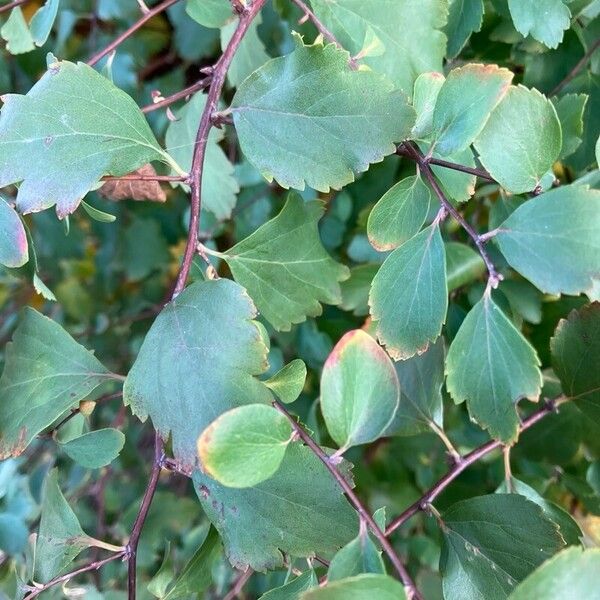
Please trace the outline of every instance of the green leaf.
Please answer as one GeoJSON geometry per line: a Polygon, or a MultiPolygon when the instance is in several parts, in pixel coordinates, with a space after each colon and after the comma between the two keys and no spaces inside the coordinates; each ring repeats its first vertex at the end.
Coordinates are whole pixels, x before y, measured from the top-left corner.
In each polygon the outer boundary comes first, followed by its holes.
{"type": "MultiPolygon", "coordinates": [[[[455,202],[464,202],[470,199],[475,192],[476,176],[451,169],[431,164],[431,168],[447,197],[455,202]]],[[[476,167],[472,150],[469,147],[459,152],[443,157],[446,160],[470,167],[476,167]]],[[[422,144],[422,150],[428,152],[429,148],[427,144],[422,144]]],[[[435,158],[443,158],[438,153],[434,151],[432,156],[435,158]]]]}
{"type": "Polygon", "coordinates": [[[386,575],[376,574],[362,574],[356,576],[340,580],[306,592],[300,596],[301,600],[366,600],[370,599],[385,600],[407,600],[404,588],[400,582],[386,575]]]}
{"type": "MultiPolygon", "coordinates": [[[[229,83],[236,88],[252,73],[268,61],[270,57],[266,52],[263,44],[258,35],[258,28],[262,23],[262,19],[259,13],[252,21],[236,51],[230,66],[227,71],[227,76],[229,83]]],[[[220,33],[221,45],[223,52],[238,26],[239,18],[235,20],[227,24],[222,28],[220,33]]]]}
{"type": "Polygon", "coordinates": [[[19,211],[25,213],[40,211],[56,204],[56,211],[61,218],[73,212],[84,195],[94,187],[104,175],[120,176],[131,172],[153,160],[173,161],[159,146],[144,117],[132,98],[116,87],[107,79],[85,64],[62,61],[50,64],[48,70],[26,95],[8,94],[3,97],[4,103],[0,117],[0,151],[5,158],[0,165],[0,187],[20,182],[16,203],[19,211]]]}
{"type": "Polygon", "coordinates": [[[513,75],[511,71],[492,65],[471,64],[451,70],[438,94],[433,114],[433,148],[443,157],[463,150],[468,147],[482,130],[492,112],[508,91],[513,75]]]}
{"type": "Polygon", "coordinates": [[[451,292],[480,278],[486,271],[485,264],[479,253],[474,250],[468,245],[457,242],[446,242],[445,246],[447,270],[447,279],[448,291],[451,292]]]}
{"type": "Polygon", "coordinates": [[[264,381],[265,385],[283,402],[287,404],[295,401],[299,396],[305,384],[307,373],[306,364],[300,359],[294,359],[277,372],[275,375],[264,381]]]}
{"type": "Polygon", "coordinates": [[[415,124],[412,130],[412,136],[417,139],[427,138],[431,135],[433,128],[433,114],[439,92],[445,81],[445,77],[440,73],[436,72],[422,73],[415,81],[413,93],[413,105],[417,115],[415,124]]]}
{"type": "Polygon", "coordinates": [[[14,209],[0,196],[0,264],[10,268],[17,268],[22,266],[28,262],[29,256],[27,237],[23,223],[14,209]]]}
{"type": "Polygon", "coordinates": [[[510,88],[504,98],[492,113],[486,125],[474,143],[481,162],[488,171],[504,188],[513,193],[531,192],[539,185],[542,177],[551,167],[560,154],[562,143],[561,127],[555,109],[551,102],[535,89],[528,89],[521,85],[510,88]]]}
{"type": "Polygon", "coordinates": [[[564,31],[570,28],[571,12],[562,0],[508,0],[510,12],[515,28],[524,36],[530,35],[550,48],[557,48],[563,39],[564,31]]]}
{"type": "Polygon", "coordinates": [[[179,575],[162,600],[186,600],[200,594],[207,589],[213,584],[212,571],[213,566],[216,560],[221,554],[221,546],[219,536],[216,530],[210,526],[207,536],[200,547],[197,550],[179,575]]]}
{"type": "Polygon", "coordinates": [[[89,395],[101,384],[115,377],[112,373],[108,372],[93,354],[77,343],[58,324],[30,308],[25,308],[20,323],[13,336],[13,341],[6,346],[5,367],[0,382],[0,455],[1,459],[21,454],[38,434],[89,395]]]}
{"type": "Polygon", "coordinates": [[[174,457],[187,469],[197,464],[197,439],[210,423],[226,411],[239,406],[256,403],[269,403],[272,399],[269,390],[256,377],[267,369],[267,349],[256,323],[252,319],[257,315],[254,306],[242,287],[230,280],[220,279],[192,284],[163,309],[156,319],[147,335],[124,385],[124,401],[143,422],[149,415],[157,431],[165,438],[172,433],[174,457]]]}
{"type": "Polygon", "coordinates": [[[368,56],[362,61],[371,68],[390,77],[396,86],[410,94],[415,80],[421,73],[433,71],[441,72],[446,43],[446,37],[441,30],[447,22],[447,0],[403,0],[400,4],[395,0],[312,0],[311,4],[317,16],[336,37],[342,46],[356,56],[363,48],[368,37],[376,36],[385,50],[380,56],[368,56]]]}
{"type": "Polygon", "coordinates": [[[500,292],[507,298],[513,315],[520,315],[524,320],[534,324],[539,324],[542,320],[542,306],[543,294],[535,287],[527,281],[522,279],[514,280],[507,279],[502,281],[499,288],[500,292]]]}
{"type": "Polygon", "coordinates": [[[45,4],[35,12],[29,24],[33,40],[37,46],[43,46],[47,40],[57,16],[60,0],[47,0],[45,4]]]}
{"type": "Polygon", "coordinates": [[[34,580],[44,584],[63,572],[82,550],[90,546],[90,540],[82,529],[76,516],[64,497],[58,485],[57,469],[53,469],[45,479],[41,517],[35,550],[34,580]]]}
{"type": "Polygon", "coordinates": [[[341,283],[342,301],[339,307],[346,311],[350,311],[357,316],[363,316],[369,314],[368,299],[369,293],[372,281],[379,268],[379,264],[366,264],[353,267],[350,271],[350,278],[341,283]]]}
{"type": "Polygon", "coordinates": [[[372,573],[385,574],[385,567],[379,550],[368,534],[365,533],[358,536],[348,544],[338,551],[331,561],[327,575],[328,582],[332,582],[364,573],[372,573]]]}
{"type": "Polygon", "coordinates": [[[35,47],[32,35],[26,22],[21,8],[18,6],[13,8],[9,17],[0,29],[0,35],[7,43],[6,49],[13,55],[25,53],[32,51],[35,47]]]}
{"type": "Polygon", "coordinates": [[[520,205],[500,226],[495,240],[509,264],[542,291],[551,294],[577,294],[584,293],[592,299],[599,297],[600,271],[600,191],[576,185],[561,187],[538,196],[520,205]]]}
{"type": "Polygon", "coordinates": [[[97,222],[108,223],[114,222],[116,220],[116,216],[97,209],[86,202],[82,200],[81,205],[82,207],[89,216],[97,222]]]}
{"type": "Polygon", "coordinates": [[[73,439],[61,445],[62,450],[73,460],[85,468],[94,469],[108,465],[118,456],[124,445],[125,441],[125,437],[123,433],[113,428],[106,428],[93,431],[73,439]]]}
{"type": "Polygon", "coordinates": [[[540,394],[542,379],[539,367],[540,362],[534,349],[493,301],[487,291],[481,299],[468,313],[450,347],[446,362],[447,388],[456,404],[466,401],[471,418],[488,431],[494,437],[507,443],[516,440],[519,424],[516,402],[523,397],[536,401],[540,394]]]}
{"type": "Polygon", "coordinates": [[[222,28],[233,16],[231,2],[228,0],[187,0],[186,11],[191,18],[205,27],[214,28],[222,28]]]}
{"type": "Polygon", "coordinates": [[[389,357],[373,338],[362,330],[357,329],[347,332],[336,345],[324,364],[321,380],[321,394],[320,398],[321,410],[330,435],[340,448],[340,454],[350,447],[371,442],[378,438],[386,431],[395,415],[400,399],[400,387],[394,367],[389,357]]]}
{"type": "Polygon", "coordinates": [[[573,400],[586,417],[600,425],[600,370],[598,366],[600,362],[600,303],[594,303],[571,312],[567,318],[560,321],[553,337],[550,342],[552,358],[552,366],[561,383],[563,393],[573,400]]]}
{"type": "Polygon", "coordinates": [[[499,488],[495,492],[504,494],[513,493],[520,494],[532,502],[540,506],[545,516],[559,526],[559,530],[567,545],[576,545],[580,544],[580,538],[584,536],[577,523],[570,514],[559,506],[547,500],[531,487],[518,479],[510,477],[510,489],[506,479],[499,488]]]}
{"type": "Polygon", "coordinates": [[[444,341],[441,336],[435,344],[431,345],[425,353],[413,357],[405,361],[395,362],[395,368],[400,382],[401,392],[399,408],[388,430],[385,435],[413,435],[438,427],[443,429],[443,402],[441,390],[444,380],[444,341]]]}
{"type": "Polygon", "coordinates": [[[465,600],[479,600],[483,598],[506,598],[518,583],[545,560],[549,558],[565,544],[555,524],[545,517],[540,507],[519,494],[492,494],[460,501],[449,508],[442,516],[444,541],[440,560],[444,597],[465,600]]]}
{"type": "Polygon", "coordinates": [[[10,513],[0,513],[0,550],[9,555],[15,555],[24,552],[27,546],[29,531],[27,526],[22,518],[10,513]]]}
{"type": "Polygon", "coordinates": [[[173,565],[173,559],[170,552],[171,547],[170,542],[166,542],[165,553],[160,568],[153,576],[147,586],[148,591],[154,596],[159,599],[164,598],[166,591],[174,576],[173,565]]]}
{"type": "Polygon", "coordinates": [[[419,232],[429,212],[431,197],[430,190],[418,174],[404,179],[387,191],[370,212],[367,227],[370,244],[381,252],[400,246],[419,232]]]}
{"type": "Polygon", "coordinates": [[[523,581],[517,587],[509,596],[510,600],[529,600],[533,598],[556,599],[574,599],[585,598],[589,600],[598,600],[600,596],[598,588],[598,574],[600,570],[600,549],[596,548],[583,549],[579,548],[567,548],[546,562],[523,581]]]}
{"type": "MultiPolygon", "coordinates": [[[[203,209],[209,210],[220,220],[229,219],[236,203],[236,199],[239,187],[234,174],[234,168],[219,144],[224,139],[224,130],[217,128],[212,128],[209,134],[202,176],[202,189],[203,209]]],[[[196,92],[187,104],[176,113],[176,120],[170,122],[166,135],[166,145],[169,152],[172,156],[183,169],[189,172],[191,169],[198,125],[207,100],[206,94],[196,92]]],[[[181,188],[188,189],[186,184],[180,183],[181,188]]]]}
{"type": "Polygon", "coordinates": [[[198,440],[198,452],[202,469],[208,475],[227,487],[242,488],[252,487],[271,477],[278,469],[284,457],[286,449],[292,438],[292,427],[287,417],[273,407],[258,404],[238,407],[222,414],[205,429],[198,440]]]}
{"type": "Polygon", "coordinates": [[[251,75],[240,85],[232,103],[233,119],[243,152],[268,181],[276,180],[281,186],[302,189],[307,185],[325,193],[332,187],[338,189],[354,180],[355,174],[367,170],[371,163],[378,162],[395,151],[394,143],[407,137],[414,122],[414,112],[401,92],[395,91],[388,80],[373,72],[352,70],[348,65],[349,55],[332,44],[306,46],[298,41],[295,50],[289,55],[271,60],[251,75]]]}
{"type": "Polygon", "coordinates": [[[575,152],[582,142],[584,123],[583,119],[588,97],[586,94],[567,94],[559,98],[553,98],[552,101],[556,110],[561,125],[562,135],[562,146],[559,158],[562,159],[569,156],[575,152]]]}
{"type": "Polygon", "coordinates": [[[482,26],[484,11],[484,5],[483,0],[450,0],[448,22],[444,30],[448,38],[448,43],[446,56],[450,58],[455,58],[460,52],[473,32],[479,32],[482,26]]]}
{"type": "Polygon", "coordinates": [[[219,255],[227,262],[236,281],[246,288],[262,314],[276,329],[286,331],[294,324],[304,321],[307,316],[319,316],[323,310],[320,303],[339,304],[341,300],[340,282],[349,276],[348,268],[334,261],[325,250],[319,237],[318,222],[324,211],[323,204],[318,201],[304,202],[298,194],[290,193],[280,213],[225,253],[219,255]]]}
{"type": "Polygon", "coordinates": [[[443,243],[438,226],[434,224],[421,232],[389,255],[373,279],[369,300],[372,317],[376,325],[377,337],[385,345],[388,352],[395,360],[404,359],[425,352],[431,342],[435,341],[440,334],[446,315],[447,306],[446,263],[443,243]]]}
{"type": "Polygon", "coordinates": [[[341,490],[327,469],[309,448],[299,443],[291,443],[288,448],[280,468],[274,476],[252,488],[239,489],[226,488],[198,471],[193,476],[195,488],[204,510],[221,535],[227,556],[234,567],[244,570],[248,566],[259,571],[281,567],[284,561],[283,553],[301,557],[311,556],[315,554],[328,555],[336,551],[357,535],[358,525],[356,514],[344,497],[341,490]]]}
{"type": "Polygon", "coordinates": [[[311,569],[282,586],[274,588],[261,596],[260,596],[259,600],[298,600],[300,594],[305,591],[314,588],[318,586],[318,580],[314,570],[311,569]]]}

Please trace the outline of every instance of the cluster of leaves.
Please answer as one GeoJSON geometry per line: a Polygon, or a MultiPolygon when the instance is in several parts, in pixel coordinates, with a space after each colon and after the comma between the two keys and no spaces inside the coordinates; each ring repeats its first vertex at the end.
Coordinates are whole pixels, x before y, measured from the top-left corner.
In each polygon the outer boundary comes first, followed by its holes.
{"type": "Polygon", "coordinates": [[[598,0],[363,0],[217,0],[20,0],[0,4],[0,91],[0,362],[0,597],[181,598],[263,598],[267,600],[469,599],[596,598],[600,556],[600,5],[598,0]]]}

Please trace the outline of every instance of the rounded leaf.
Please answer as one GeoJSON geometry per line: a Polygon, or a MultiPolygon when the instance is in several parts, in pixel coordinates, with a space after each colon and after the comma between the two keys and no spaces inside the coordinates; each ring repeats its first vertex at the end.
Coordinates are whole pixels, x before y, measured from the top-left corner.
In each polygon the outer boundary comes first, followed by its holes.
{"type": "Polygon", "coordinates": [[[224,485],[239,488],[251,487],[271,477],[278,469],[282,461],[288,444],[291,440],[292,428],[287,418],[273,407],[255,404],[244,406],[225,412],[208,426],[198,439],[198,452],[203,470],[209,475],[224,485]]]}
{"type": "Polygon", "coordinates": [[[400,385],[392,362],[389,357],[371,336],[361,330],[354,330],[345,334],[335,347],[325,363],[321,380],[321,409],[330,435],[342,449],[373,441],[382,435],[391,422],[399,405],[400,393],[400,385]]]}

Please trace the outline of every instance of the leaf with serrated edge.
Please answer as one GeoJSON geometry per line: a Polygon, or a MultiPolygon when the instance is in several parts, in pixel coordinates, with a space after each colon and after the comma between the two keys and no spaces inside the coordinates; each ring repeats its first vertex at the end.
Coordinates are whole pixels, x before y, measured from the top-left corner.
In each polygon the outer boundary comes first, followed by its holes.
{"type": "Polygon", "coordinates": [[[386,259],[373,280],[369,298],[372,318],[375,323],[378,339],[385,345],[388,352],[395,360],[402,360],[426,351],[430,343],[436,340],[445,321],[448,301],[447,294],[445,252],[438,225],[432,225],[392,252],[386,259]]]}
{"type": "Polygon", "coordinates": [[[354,180],[355,174],[367,170],[369,166],[395,151],[394,143],[407,138],[414,123],[414,111],[400,90],[394,90],[390,81],[374,72],[352,70],[348,64],[349,54],[332,44],[306,46],[296,39],[296,48],[291,54],[271,60],[249,76],[240,86],[232,102],[233,117],[242,150],[247,157],[269,181],[275,180],[283,187],[303,190],[306,185],[323,192],[333,188],[338,189],[354,180]]]}
{"type": "Polygon", "coordinates": [[[0,264],[10,268],[15,268],[20,267],[27,263],[29,259],[28,244],[24,225],[15,210],[0,196],[0,264]]]}
{"type": "Polygon", "coordinates": [[[539,367],[540,363],[535,350],[493,301],[487,291],[482,298],[468,313],[450,347],[446,362],[447,388],[456,404],[466,401],[471,419],[489,431],[492,436],[506,443],[514,441],[518,435],[519,419],[516,409],[516,402],[523,397],[536,401],[541,391],[542,376],[539,367]]]}
{"type": "Polygon", "coordinates": [[[231,280],[219,279],[192,284],[162,310],[149,331],[124,385],[124,402],[143,420],[150,416],[157,431],[165,438],[172,433],[174,457],[187,469],[197,465],[196,439],[208,425],[227,410],[243,405],[255,403],[269,403],[272,399],[270,392],[256,377],[267,369],[267,350],[256,323],[252,320],[256,315],[255,307],[243,288],[231,280]]]}
{"type": "Polygon", "coordinates": [[[198,440],[198,453],[203,471],[227,487],[244,488],[251,487],[271,477],[278,469],[283,459],[287,446],[291,440],[292,429],[289,420],[281,412],[270,406],[256,404],[238,407],[222,414],[203,431],[198,440]]]}
{"type": "Polygon", "coordinates": [[[504,98],[492,113],[484,128],[475,141],[474,146],[484,167],[507,190],[515,194],[534,190],[545,173],[550,169],[560,153],[562,145],[562,137],[560,123],[553,105],[546,97],[536,90],[519,85],[510,88],[504,98]],[[510,147],[510,152],[505,151],[510,147]]]}
{"type": "MultiPolygon", "coordinates": [[[[345,498],[340,487],[322,463],[309,448],[298,442],[289,445],[279,469],[274,476],[251,488],[239,489],[225,487],[197,470],[193,476],[196,492],[206,514],[220,533],[227,556],[234,567],[244,570],[249,566],[259,571],[281,567],[284,562],[283,553],[305,558],[315,554],[330,555],[358,534],[358,519],[355,512],[345,498]]],[[[343,463],[338,467],[349,478],[348,463],[343,463]]]]}
{"type": "Polygon", "coordinates": [[[19,211],[25,213],[36,212],[56,205],[57,214],[62,218],[76,209],[80,200],[105,175],[122,176],[153,160],[173,162],[165,151],[161,149],[142,113],[132,98],[90,67],[82,63],[75,64],[67,61],[50,63],[48,70],[26,95],[7,94],[2,97],[4,104],[0,117],[0,152],[4,158],[0,165],[0,187],[20,182],[16,203],[19,211]],[[89,106],[91,110],[81,110],[82,105],[89,106]]]}
{"type": "Polygon", "coordinates": [[[341,303],[341,292],[339,282],[349,277],[349,269],[333,260],[326,251],[321,242],[318,229],[318,222],[325,209],[320,201],[304,202],[298,194],[290,193],[285,205],[279,214],[221,256],[228,264],[235,279],[247,289],[261,313],[276,329],[286,331],[294,324],[304,321],[307,316],[319,316],[323,310],[320,303],[337,304],[341,303]]]}
{"type": "Polygon", "coordinates": [[[413,103],[416,113],[416,121],[412,131],[412,136],[417,139],[427,138],[431,135],[433,127],[433,113],[439,92],[444,83],[445,79],[441,73],[436,72],[422,73],[415,81],[413,95],[413,103]]]}
{"type": "Polygon", "coordinates": [[[550,48],[557,48],[563,39],[564,31],[570,28],[571,12],[563,0],[508,0],[509,9],[516,30],[524,36],[530,35],[550,48]]]}
{"type": "Polygon", "coordinates": [[[394,417],[400,401],[400,387],[397,375],[392,362],[385,352],[370,335],[358,329],[347,332],[336,345],[324,364],[321,380],[321,393],[320,400],[321,410],[330,435],[340,447],[340,453],[353,446],[372,442],[382,435],[394,417]]]}
{"type": "Polygon", "coordinates": [[[591,420],[600,425],[600,350],[600,303],[596,302],[569,313],[568,318],[560,321],[550,342],[553,369],[561,383],[563,393],[574,401],[582,412],[591,420]]]}
{"type": "Polygon", "coordinates": [[[446,24],[448,9],[446,0],[354,0],[312,0],[311,4],[316,14],[329,30],[334,34],[341,45],[355,55],[361,52],[369,35],[375,33],[385,51],[377,56],[366,56],[362,61],[375,71],[386,74],[400,88],[410,95],[415,80],[421,73],[435,71],[441,72],[446,46],[446,35],[440,30],[446,24]]]}
{"type": "Polygon", "coordinates": [[[555,523],[546,517],[538,505],[517,494],[492,494],[461,501],[448,508],[441,516],[444,541],[440,560],[444,597],[465,600],[480,600],[484,598],[505,598],[517,584],[539,565],[565,545],[555,523]]]}
{"type": "Polygon", "coordinates": [[[367,226],[368,237],[372,246],[380,251],[386,251],[397,247],[411,238],[419,232],[428,214],[431,200],[431,192],[418,174],[404,179],[396,184],[386,192],[374,207],[369,215],[367,226]]]}
{"type": "Polygon", "coordinates": [[[584,186],[572,185],[551,190],[520,205],[499,227],[495,240],[509,264],[543,292],[553,294],[586,294],[593,300],[599,298],[600,272],[600,191],[588,189],[584,186]]]}
{"type": "Polygon", "coordinates": [[[22,319],[13,336],[13,341],[6,346],[5,367],[0,382],[0,458],[20,455],[37,435],[94,391],[97,387],[115,377],[90,352],[80,345],[59,325],[31,308],[25,308],[22,319]]]}
{"type": "Polygon", "coordinates": [[[513,75],[511,71],[494,65],[468,64],[469,65],[451,70],[438,93],[433,115],[432,128],[433,148],[443,157],[463,150],[470,145],[483,128],[491,113],[508,91],[513,75]]]}

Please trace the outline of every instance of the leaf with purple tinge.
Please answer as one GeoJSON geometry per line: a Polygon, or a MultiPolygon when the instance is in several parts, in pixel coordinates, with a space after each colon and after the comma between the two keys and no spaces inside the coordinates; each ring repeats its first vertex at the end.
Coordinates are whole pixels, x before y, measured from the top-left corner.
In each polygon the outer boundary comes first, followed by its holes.
{"type": "Polygon", "coordinates": [[[26,234],[23,224],[15,210],[0,196],[0,264],[10,268],[15,268],[23,266],[29,259],[28,246],[26,234]]]}

